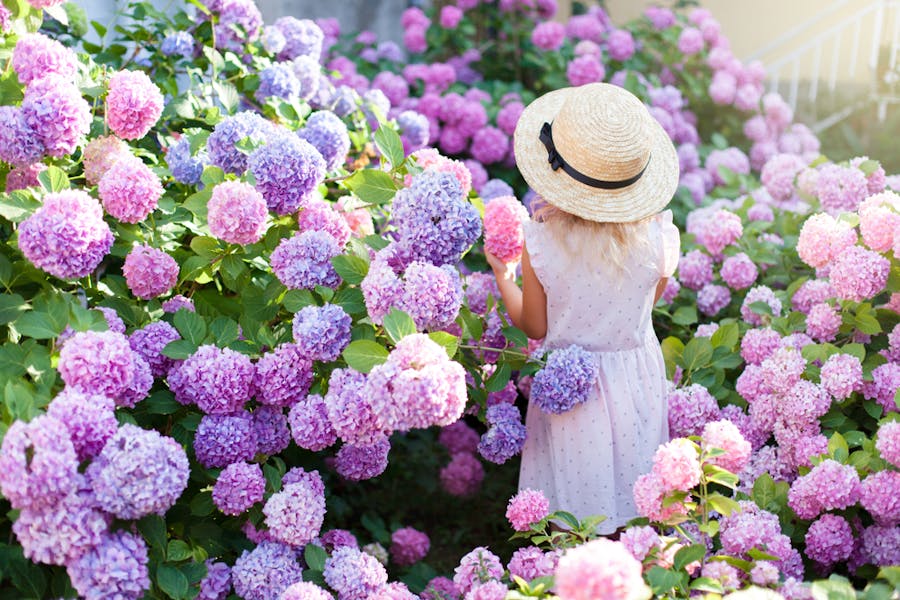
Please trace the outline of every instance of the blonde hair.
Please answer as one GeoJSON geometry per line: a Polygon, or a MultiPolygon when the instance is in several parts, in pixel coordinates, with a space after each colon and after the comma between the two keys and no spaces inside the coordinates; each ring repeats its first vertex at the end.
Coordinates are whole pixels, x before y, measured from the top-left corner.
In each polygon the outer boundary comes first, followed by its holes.
{"type": "Polygon", "coordinates": [[[648,225],[653,216],[638,221],[621,223],[617,222],[598,222],[585,219],[564,211],[550,204],[545,204],[535,211],[534,220],[545,223],[549,232],[566,252],[570,260],[583,260],[600,265],[607,265],[616,275],[623,271],[630,256],[640,253],[646,254],[650,263],[650,243],[648,233],[648,225]],[[581,242],[589,238],[591,246],[585,247],[581,242]],[[573,232],[584,232],[589,235],[572,235],[573,232]]]}

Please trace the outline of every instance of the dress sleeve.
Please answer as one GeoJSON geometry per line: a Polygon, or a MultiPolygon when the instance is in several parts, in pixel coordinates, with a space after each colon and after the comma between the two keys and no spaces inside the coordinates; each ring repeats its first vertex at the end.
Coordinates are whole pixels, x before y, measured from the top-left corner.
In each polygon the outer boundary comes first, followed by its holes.
{"type": "Polygon", "coordinates": [[[675,270],[678,264],[680,253],[680,232],[673,222],[673,215],[671,210],[665,210],[655,217],[655,221],[658,229],[660,250],[659,261],[659,272],[661,277],[671,277],[675,270]]]}
{"type": "Polygon", "coordinates": [[[546,232],[543,224],[528,219],[523,225],[525,240],[525,244],[529,257],[531,265],[540,280],[543,282],[546,264],[546,253],[543,241],[546,232]]]}

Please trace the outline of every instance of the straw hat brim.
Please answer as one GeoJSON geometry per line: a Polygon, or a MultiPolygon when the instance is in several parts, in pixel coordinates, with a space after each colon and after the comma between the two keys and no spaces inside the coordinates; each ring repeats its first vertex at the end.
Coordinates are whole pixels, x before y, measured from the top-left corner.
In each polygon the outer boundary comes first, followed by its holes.
{"type": "MultiPolygon", "coordinates": [[[[566,88],[547,93],[534,101],[524,110],[517,124],[514,139],[515,154],[518,168],[529,186],[548,203],[564,211],[592,221],[605,222],[634,222],[658,213],[669,203],[678,187],[680,170],[677,153],[667,133],[648,111],[644,111],[645,130],[650,136],[651,158],[644,173],[637,182],[627,187],[613,190],[592,187],[577,181],[561,169],[554,171],[549,163],[547,149],[538,137],[544,123],[552,123],[570,93],[578,93],[578,88],[566,88]]],[[[565,159],[565,150],[557,148],[565,159]]],[[[598,174],[587,174],[599,179],[598,174]]]]}

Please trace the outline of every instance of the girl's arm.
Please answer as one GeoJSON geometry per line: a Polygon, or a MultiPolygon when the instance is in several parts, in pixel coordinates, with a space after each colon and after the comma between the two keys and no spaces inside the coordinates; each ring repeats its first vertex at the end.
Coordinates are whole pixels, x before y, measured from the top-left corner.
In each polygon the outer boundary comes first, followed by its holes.
{"type": "Polygon", "coordinates": [[[668,278],[663,276],[659,281],[656,287],[654,302],[654,306],[659,300],[662,296],[667,285],[668,278]]]}
{"type": "Polygon", "coordinates": [[[501,296],[512,323],[532,339],[542,339],[546,334],[547,326],[546,303],[546,294],[530,263],[528,252],[525,247],[522,257],[522,271],[523,289],[519,288],[515,280],[515,269],[504,263],[498,257],[486,252],[486,256],[495,276],[501,296]]]}

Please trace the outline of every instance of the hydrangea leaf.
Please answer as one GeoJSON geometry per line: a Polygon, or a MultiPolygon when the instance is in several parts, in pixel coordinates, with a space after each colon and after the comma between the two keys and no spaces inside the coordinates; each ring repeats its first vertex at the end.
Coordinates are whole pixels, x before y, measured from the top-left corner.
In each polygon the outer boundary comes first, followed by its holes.
{"type": "Polygon", "coordinates": [[[390,201],[394,196],[398,188],[390,174],[374,169],[364,169],[358,171],[345,180],[345,185],[366,204],[380,205],[390,201]]]}
{"type": "Polygon", "coordinates": [[[363,373],[367,373],[376,366],[385,362],[389,354],[387,349],[383,346],[372,340],[359,339],[351,342],[341,355],[350,367],[363,373]]]}

